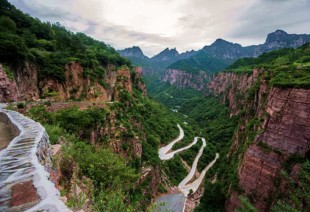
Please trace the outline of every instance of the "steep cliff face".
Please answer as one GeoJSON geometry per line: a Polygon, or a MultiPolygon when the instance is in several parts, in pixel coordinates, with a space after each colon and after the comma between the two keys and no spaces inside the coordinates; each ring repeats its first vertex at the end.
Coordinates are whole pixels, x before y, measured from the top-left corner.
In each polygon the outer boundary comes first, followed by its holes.
{"type": "MultiPolygon", "coordinates": [[[[261,212],[270,207],[276,198],[279,187],[280,171],[283,167],[284,162],[288,160],[293,155],[300,155],[305,157],[306,153],[310,148],[310,114],[309,110],[310,106],[310,90],[300,89],[284,89],[272,88],[268,97],[266,109],[268,116],[263,123],[263,133],[257,135],[255,139],[246,152],[242,163],[239,169],[239,182],[241,187],[247,195],[253,195],[253,203],[261,212]]],[[[235,191],[228,202],[227,208],[231,210],[239,206],[240,204],[236,197],[235,191]]]]}
{"type": "Polygon", "coordinates": [[[264,70],[254,69],[252,74],[241,74],[233,73],[229,72],[216,74],[212,76],[212,80],[208,83],[205,89],[207,93],[212,93],[218,95],[224,94],[222,101],[229,103],[230,111],[231,115],[235,115],[239,113],[241,109],[240,105],[246,104],[246,98],[241,98],[247,95],[249,89],[253,87],[258,81],[260,74],[264,70]]]}
{"type": "Polygon", "coordinates": [[[18,90],[18,100],[35,100],[39,99],[40,95],[38,78],[38,67],[34,64],[29,62],[25,62],[24,64],[14,67],[13,69],[18,90]]]}
{"type": "MultiPolygon", "coordinates": [[[[132,91],[132,83],[129,69],[120,68],[120,70],[116,70],[115,66],[111,65],[107,66],[100,78],[96,78],[86,75],[85,69],[81,65],[79,62],[72,62],[65,65],[65,78],[64,82],[59,82],[58,80],[48,77],[39,80],[39,67],[29,62],[25,62],[23,65],[12,68],[15,78],[9,79],[2,67],[0,71],[1,88],[4,92],[1,92],[1,101],[6,102],[10,101],[33,100],[44,98],[59,101],[74,99],[85,99],[93,101],[110,101],[115,97],[117,100],[119,86],[122,86],[131,93],[132,91]]],[[[133,70],[137,72],[137,80],[141,75],[141,70],[137,68],[133,70]]],[[[144,84],[138,84],[139,89],[145,91],[144,84]]]]}
{"type": "Polygon", "coordinates": [[[1,64],[0,65],[0,102],[9,101],[7,102],[15,101],[17,98],[17,87],[15,82],[13,78],[9,78],[1,64]]]}
{"type": "Polygon", "coordinates": [[[305,157],[310,148],[310,89],[303,89],[289,88],[283,89],[269,86],[265,79],[263,70],[254,70],[252,74],[223,73],[216,75],[208,87],[212,93],[223,96],[223,101],[228,101],[232,114],[240,114],[241,118],[228,158],[235,156],[239,158],[238,171],[239,189],[230,188],[230,196],[226,206],[226,211],[233,211],[241,206],[239,195],[248,196],[252,204],[261,211],[265,211],[272,207],[278,196],[281,191],[280,184],[282,183],[280,173],[284,168],[284,164],[297,154],[301,157],[305,157]],[[245,148],[245,153],[239,150],[245,148]]]}
{"type": "Polygon", "coordinates": [[[166,82],[179,88],[191,88],[200,91],[204,91],[208,82],[211,77],[211,76],[206,73],[202,71],[201,71],[197,73],[189,73],[184,71],[173,69],[168,69],[165,73],[162,79],[163,82],[166,82]]]}
{"type": "Polygon", "coordinates": [[[115,86],[117,75],[118,77],[119,72],[115,71],[115,67],[108,67],[106,70],[102,79],[91,80],[91,78],[84,75],[83,71],[83,67],[77,62],[73,62],[65,65],[65,76],[66,78],[64,83],[60,83],[53,79],[46,79],[42,82],[40,82],[40,87],[42,87],[42,96],[49,98],[59,98],[59,100],[78,99],[89,99],[93,101],[101,100],[108,101],[112,99],[114,84],[115,86]]]}

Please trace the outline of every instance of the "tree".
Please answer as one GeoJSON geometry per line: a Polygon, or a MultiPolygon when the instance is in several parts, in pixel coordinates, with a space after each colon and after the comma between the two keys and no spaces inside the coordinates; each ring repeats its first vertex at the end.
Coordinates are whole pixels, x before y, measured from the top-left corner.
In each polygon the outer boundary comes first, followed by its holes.
{"type": "Polygon", "coordinates": [[[9,31],[15,33],[16,31],[16,25],[14,21],[10,18],[6,16],[1,16],[0,19],[0,30],[3,31],[9,31]]]}

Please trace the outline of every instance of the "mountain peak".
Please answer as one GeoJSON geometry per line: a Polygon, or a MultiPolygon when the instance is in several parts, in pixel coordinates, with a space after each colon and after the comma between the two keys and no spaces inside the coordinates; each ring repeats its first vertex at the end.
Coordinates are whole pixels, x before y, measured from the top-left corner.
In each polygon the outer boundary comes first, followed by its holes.
{"type": "Polygon", "coordinates": [[[165,49],[161,52],[153,57],[152,59],[164,61],[169,60],[173,60],[179,56],[179,52],[175,49],[177,48],[173,48],[171,49],[167,48],[165,49]]]}
{"type": "Polygon", "coordinates": [[[136,46],[134,46],[130,48],[126,48],[123,50],[119,50],[118,52],[122,55],[120,56],[127,57],[133,57],[140,58],[144,59],[147,58],[143,53],[140,47],[136,46]]]}
{"type": "Polygon", "coordinates": [[[288,35],[289,34],[282,30],[277,29],[279,30],[277,30],[274,32],[268,34],[266,41],[266,43],[269,43],[282,40],[286,38],[288,35]]]}
{"type": "Polygon", "coordinates": [[[214,43],[229,43],[229,42],[221,38],[217,38],[219,39],[216,39],[214,43]]]}

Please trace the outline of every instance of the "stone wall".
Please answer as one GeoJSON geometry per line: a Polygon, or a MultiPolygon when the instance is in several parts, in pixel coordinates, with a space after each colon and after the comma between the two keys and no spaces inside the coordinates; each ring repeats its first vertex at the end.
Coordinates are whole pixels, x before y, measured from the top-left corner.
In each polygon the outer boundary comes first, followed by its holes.
{"type": "Polygon", "coordinates": [[[6,149],[0,151],[0,211],[70,211],[60,199],[60,194],[53,183],[49,180],[50,175],[49,173],[51,165],[49,142],[48,136],[44,128],[39,124],[17,112],[6,110],[0,108],[0,119],[6,122],[12,129],[16,137],[11,142],[6,149]]]}

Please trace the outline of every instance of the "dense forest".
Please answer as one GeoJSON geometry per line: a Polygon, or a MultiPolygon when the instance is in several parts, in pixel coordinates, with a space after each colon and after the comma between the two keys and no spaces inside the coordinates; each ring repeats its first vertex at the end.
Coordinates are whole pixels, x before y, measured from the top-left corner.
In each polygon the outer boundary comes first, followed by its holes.
{"type": "Polygon", "coordinates": [[[59,23],[42,22],[38,19],[33,18],[21,12],[5,0],[0,0],[0,62],[11,65],[20,63],[26,59],[33,62],[41,67],[39,77],[43,79],[48,76],[56,79],[61,82],[65,80],[64,71],[64,66],[69,62],[76,61],[80,62],[85,69],[85,73],[95,77],[100,74],[104,73],[104,68],[109,64],[114,64],[118,66],[126,65],[130,66],[130,62],[118,54],[116,50],[103,42],[96,40],[82,33],[74,33],[68,30],[59,23]]]}
{"type": "Polygon", "coordinates": [[[305,88],[310,88],[310,78],[309,74],[310,68],[310,42],[296,49],[284,49],[266,53],[256,58],[244,58],[237,61],[226,69],[230,71],[238,73],[242,73],[251,72],[255,68],[260,68],[264,69],[267,74],[272,78],[270,82],[271,85],[284,88],[288,87],[305,88]]]}

